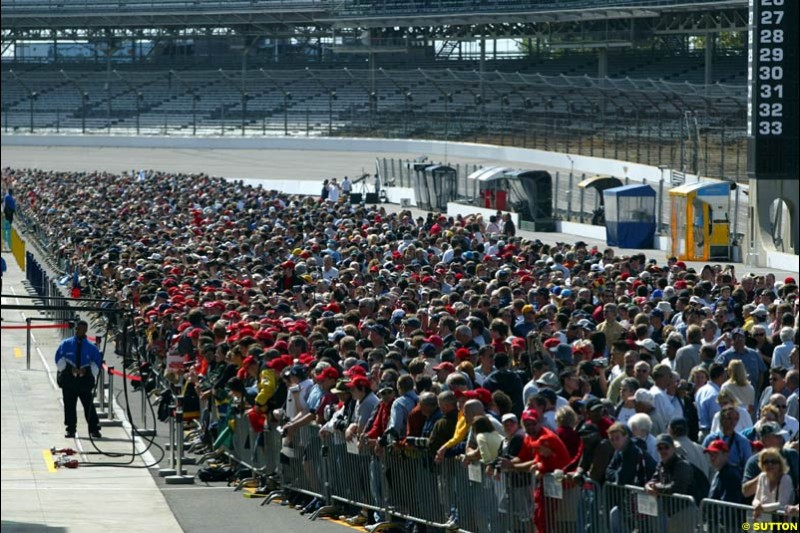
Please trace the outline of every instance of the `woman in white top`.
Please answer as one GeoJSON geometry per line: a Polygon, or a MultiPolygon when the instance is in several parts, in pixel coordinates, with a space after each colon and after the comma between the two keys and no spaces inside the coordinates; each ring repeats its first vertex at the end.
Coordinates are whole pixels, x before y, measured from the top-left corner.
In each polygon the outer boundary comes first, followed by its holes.
{"type": "Polygon", "coordinates": [[[720,411],[725,407],[732,404],[737,410],[739,414],[739,421],[734,431],[741,432],[753,426],[752,419],[747,409],[741,407],[737,399],[730,390],[721,390],[716,401],[720,406],[720,410],[714,415],[710,432],[718,432],[720,429],[720,411]]]}
{"type": "Polygon", "coordinates": [[[481,461],[484,465],[492,463],[498,457],[503,441],[503,436],[497,431],[487,416],[482,415],[475,418],[472,426],[472,430],[475,434],[481,461]]]}
{"type": "Polygon", "coordinates": [[[753,500],[754,518],[760,522],[773,521],[770,516],[761,516],[765,513],[770,513],[783,508],[793,503],[793,488],[791,479],[788,473],[789,469],[785,460],[776,449],[768,448],[759,453],[758,461],[761,472],[758,477],[755,495],[753,500]]]}
{"type": "Polygon", "coordinates": [[[721,387],[721,391],[729,390],[735,396],[741,406],[746,408],[752,418],[755,401],[755,392],[753,387],[750,383],[743,363],[740,359],[731,360],[728,366],[727,371],[729,378],[721,387]]]}

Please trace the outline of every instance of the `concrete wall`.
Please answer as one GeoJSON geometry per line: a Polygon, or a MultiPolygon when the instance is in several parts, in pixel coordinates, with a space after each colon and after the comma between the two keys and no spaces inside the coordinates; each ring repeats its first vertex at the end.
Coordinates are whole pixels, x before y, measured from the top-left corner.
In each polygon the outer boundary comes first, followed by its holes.
{"type": "MultiPolygon", "coordinates": [[[[658,167],[615,160],[530,149],[458,142],[430,141],[395,139],[340,138],[312,137],[308,138],[276,137],[272,138],[248,137],[193,137],[101,135],[34,135],[15,134],[0,136],[3,145],[14,146],[56,146],[195,149],[262,149],[335,151],[340,152],[363,151],[405,153],[415,157],[423,153],[431,158],[457,157],[506,161],[536,167],[544,166],[561,168],[588,175],[601,174],[658,182],[663,174],[658,167]]],[[[697,177],[687,175],[687,181],[696,181],[697,177]]],[[[668,171],[664,171],[664,178],[669,179],[668,171]]]]}

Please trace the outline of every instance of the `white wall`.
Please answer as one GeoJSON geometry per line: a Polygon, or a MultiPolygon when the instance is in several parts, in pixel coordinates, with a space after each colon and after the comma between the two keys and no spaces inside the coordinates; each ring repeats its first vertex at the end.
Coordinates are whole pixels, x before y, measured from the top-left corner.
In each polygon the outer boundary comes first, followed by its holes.
{"type": "MultiPolygon", "coordinates": [[[[266,149],[331,151],[382,152],[406,153],[415,157],[422,153],[432,158],[454,157],[505,161],[535,167],[546,166],[573,170],[577,173],[613,175],[622,178],[626,176],[632,179],[658,182],[663,174],[658,167],[609,159],[529,149],[460,142],[431,141],[396,139],[340,138],[311,137],[307,138],[279,137],[206,137],[98,135],[36,135],[15,134],[0,136],[0,143],[9,146],[55,146],[196,149],[266,149]]],[[[687,181],[696,181],[697,177],[687,175],[687,181]]],[[[665,180],[670,178],[665,171],[665,180]]]]}
{"type": "Polygon", "coordinates": [[[766,253],[766,267],[793,272],[800,272],[800,256],[778,252],[768,251],[766,253]]]}

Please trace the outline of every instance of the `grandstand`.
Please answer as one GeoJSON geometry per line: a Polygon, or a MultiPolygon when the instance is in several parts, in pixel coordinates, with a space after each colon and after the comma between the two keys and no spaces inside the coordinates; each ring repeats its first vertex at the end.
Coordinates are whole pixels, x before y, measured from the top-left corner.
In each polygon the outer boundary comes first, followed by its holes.
{"type": "Polygon", "coordinates": [[[746,90],[746,2],[639,0],[608,2],[560,0],[345,1],[297,0],[154,2],[87,0],[57,4],[32,0],[3,0],[2,128],[6,131],[79,131],[87,133],[262,135],[357,135],[477,141],[618,158],[729,179],[745,178],[746,90]],[[71,55],[65,43],[80,42],[96,51],[90,57],[71,55]],[[46,44],[47,52],[29,53],[33,42],[46,44]]]}

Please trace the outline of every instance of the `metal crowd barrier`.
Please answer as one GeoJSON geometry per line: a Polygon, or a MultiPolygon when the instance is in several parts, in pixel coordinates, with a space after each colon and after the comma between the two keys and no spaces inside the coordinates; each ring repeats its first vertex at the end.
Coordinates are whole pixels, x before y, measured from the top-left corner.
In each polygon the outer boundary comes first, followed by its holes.
{"type": "Polygon", "coordinates": [[[757,520],[755,520],[753,507],[745,504],[735,504],[716,500],[706,499],[701,502],[700,513],[702,522],[701,529],[704,533],[719,533],[745,530],[744,524],[748,524],[749,530],[756,521],[771,522],[770,530],[777,531],[781,530],[792,531],[798,530],[796,525],[792,526],[788,524],[798,524],[798,516],[788,517],[783,510],[772,513],[765,513],[757,520]],[[788,525],[782,529],[776,525],[778,522],[788,525]]]}
{"type": "Polygon", "coordinates": [[[267,504],[277,498],[286,497],[286,491],[300,493],[323,500],[326,504],[330,503],[328,459],[328,446],[324,444],[319,434],[319,427],[315,424],[309,424],[298,429],[290,435],[282,437],[279,458],[280,464],[279,469],[281,489],[272,493],[263,501],[262,505],[267,504]]]}
{"type": "Polygon", "coordinates": [[[646,493],[643,488],[632,486],[621,486],[608,483],[603,487],[603,499],[609,516],[609,532],[617,533],[685,533],[694,531],[700,522],[700,513],[692,497],[687,495],[651,495],[646,493]]]}
{"type": "MultiPolygon", "coordinates": [[[[26,252],[26,258],[25,262],[26,272],[26,278],[38,296],[50,299],[47,300],[48,306],[66,308],[70,306],[69,302],[64,296],[56,281],[51,278],[44,267],[38,261],[31,252],[26,252]]],[[[78,320],[78,316],[76,311],[62,309],[55,311],[44,309],[43,312],[50,318],[57,322],[64,323],[74,322],[78,320]]],[[[62,338],[67,338],[73,333],[68,327],[61,330],[62,338]]]]}
{"type": "Polygon", "coordinates": [[[574,479],[563,475],[547,474],[543,477],[542,488],[542,494],[539,501],[543,508],[544,521],[546,525],[546,531],[557,533],[576,533],[582,531],[602,531],[605,526],[605,522],[602,511],[602,495],[601,486],[591,479],[574,479]]]}
{"type": "MultiPolygon", "coordinates": [[[[330,478],[330,492],[332,501],[378,512],[384,511],[383,501],[373,500],[373,492],[371,490],[371,483],[375,478],[371,473],[375,467],[373,465],[376,461],[372,452],[365,447],[359,449],[356,443],[347,443],[335,434],[329,447],[328,457],[330,465],[329,471],[333,474],[330,478]]],[[[374,494],[377,499],[378,494],[374,494]]]]}

